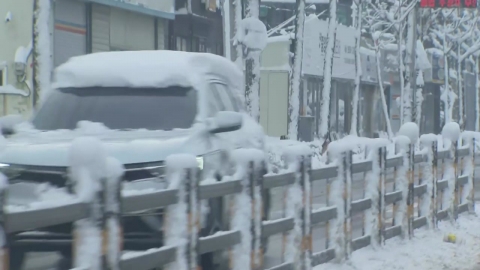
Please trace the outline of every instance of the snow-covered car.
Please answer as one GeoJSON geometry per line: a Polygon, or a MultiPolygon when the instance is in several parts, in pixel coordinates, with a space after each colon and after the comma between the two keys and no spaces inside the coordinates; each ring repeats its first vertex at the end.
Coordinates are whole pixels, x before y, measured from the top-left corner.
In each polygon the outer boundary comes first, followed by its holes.
{"type": "MultiPolygon", "coordinates": [[[[0,154],[1,171],[8,176],[12,185],[19,184],[10,194],[10,201],[19,204],[27,204],[41,199],[38,193],[38,184],[68,188],[69,149],[72,140],[80,136],[95,136],[102,140],[109,154],[124,164],[126,189],[161,188],[167,186],[163,177],[164,158],[175,153],[191,153],[196,155],[203,172],[203,180],[218,181],[232,172],[233,166],[229,160],[231,150],[242,147],[264,149],[264,133],[260,125],[245,113],[242,96],[244,80],[242,72],[230,61],[222,57],[209,54],[166,51],[139,51],[97,53],[73,58],[56,69],[53,89],[44,94],[41,106],[29,124],[23,124],[17,127],[14,134],[8,137],[5,147],[0,154]]],[[[65,258],[71,258],[71,223],[39,229],[42,233],[25,232],[14,236],[11,249],[13,269],[19,269],[25,251],[60,251],[65,258]]],[[[162,223],[161,210],[124,215],[123,222],[125,235],[124,248],[128,250],[142,250],[162,246],[162,223]]],[[[222,199],[209,202],[209,211],[204,223],[202,234],[209,235],[227,226],[222,199]]],[[[204,269],[213,269],[213,255],[202,258],[204,269]]]]}

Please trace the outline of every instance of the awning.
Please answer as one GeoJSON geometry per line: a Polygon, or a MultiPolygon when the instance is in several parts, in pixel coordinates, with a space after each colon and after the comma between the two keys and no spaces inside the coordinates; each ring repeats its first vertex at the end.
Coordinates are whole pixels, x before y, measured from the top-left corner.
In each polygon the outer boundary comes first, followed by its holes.
{"type": "Polygon", "coordinates": [[[175,0],[118,0],[82,0],[82,1],[94,3],[108,6],[126,10],[165,19],[174,20],[175,18],[175,14],[174,10],[175,0]]]}

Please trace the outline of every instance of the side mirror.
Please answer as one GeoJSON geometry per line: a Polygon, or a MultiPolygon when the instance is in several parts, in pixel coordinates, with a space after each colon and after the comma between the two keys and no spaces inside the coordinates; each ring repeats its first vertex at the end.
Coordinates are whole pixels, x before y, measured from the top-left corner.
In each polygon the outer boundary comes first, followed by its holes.
{"type": "Polygon", "coordinates": [[[207,124],[207,128],[209,132],[214,134],[219,133],[230,132],[238,130],[242,127],[243,121],[243,117],[241,113],[228,111],[219,111],[214,117],[210,118],[207,124]]]}
{"type": "Polygon", "coordinates": [[[6,127],[2,127],[1,130],[1,132],[4,137],[8,137],[14,134],[15,132],[13,128],[6,127]]]}

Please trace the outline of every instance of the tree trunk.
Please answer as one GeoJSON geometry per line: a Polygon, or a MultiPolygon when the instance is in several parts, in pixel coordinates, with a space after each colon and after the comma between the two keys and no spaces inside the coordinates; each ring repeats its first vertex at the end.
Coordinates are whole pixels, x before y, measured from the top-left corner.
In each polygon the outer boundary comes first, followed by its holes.
{"type": "MultiPolygon", "coordinates": [[[[253,118],[259,123],[260,111],[260,59],[261,51],[253,50],[249,48],[244,48],[247,50],[246,59],[246,68],[245,72],[246,82],[246,91],[245,95],[246,101],[246,107],[247,111],[250,115],[253,118]]],[[[259,15],[259,0],[248,0],[246,8],[246,17],[252,17],[258,19],[259,15]]]]}
{"type": "Polygon", "coordinates": [[[320,138],[324,138],[329,130],[330,110],[330,98],[332,78],[332,72],[336,35],[336,0],[330,0],[329,20],[329,24],[328,35],[327,37],[328,41],[325,54],[324,65],[324,70],[322,96],[322,100],[320,106],[320,129],[319,127],[320,135],[319,133],[320,138]]]}
{"type": "Polygon", "coordinates": [[[378,79],[379,89],[382,102],[382,107],[385,120],[387,129],[387,132],[389,139],[393,138],[393,134],[390,121],[385,95],[384,93],[383,80],[381,76],[380,57],[380,52],[378,44],[377,43],[375,50],[376,56],[375,54],[376,62],[376,67],[378,79]]]}
{"type": "Polygon", "coordinates": [[[408,65],[405,66],[405,82],[404,101],[403,122],[412,122],[412,113],[413,109],[412,98],[413,90],[415,86],[415,82],[413,79],[414,72],[415,70],[413,57],[414,59],[415,55],[414,41],[415,35],[415,18],[414,11],[412,11],[408,16],[407,41],[406,39],[406,58],[408,61],[408,65]]]}
{"type": "Polygon", "coordinates": [[[360,52],[361,34],[362,17],[361,16],[362,8],[360,0],[358,0],[358,6],[353,0],[352,6],[353,22],[356,29],[355,44],[355,88],[352,105],[352,113],[350,134],[354,135],[358,135],[358,107],[360,91],[362,71],[360,52]]]}
{"type": "Polygon", "coordinates": [[[298,134],[298,127],[300,104],[300,94],[301,74],[301,70],[303,58],[303,39],[305,15],[305,0],[297,0],[296,3],[297,12],[295,20],[295,32],[294,47],[295,49],[293,65],[290,82],[289,97],[289,109],[288,113],[289,118],[288,125],[288,138],[292,140],[297,140],[298,134]]]}

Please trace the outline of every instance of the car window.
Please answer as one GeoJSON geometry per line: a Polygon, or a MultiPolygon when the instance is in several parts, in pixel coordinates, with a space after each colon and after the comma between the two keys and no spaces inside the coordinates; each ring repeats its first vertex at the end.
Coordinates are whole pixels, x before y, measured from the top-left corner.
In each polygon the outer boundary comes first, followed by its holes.
{"type": "Polygon", "coordinates": [[[39,130],[75,129],[79,121],[87,121],[104,123],[108,128],[125,130],[126,129],[170,130],[178,128],[190,128],[194,122],[197,112],[197,93],[195,89],[176,86],[162,88],[141,88],[111,87],[67,88],[57,90],[49,97],[33,119],[33,125],[39,130]]]}
{"type": "Polygon", "coordinates": [[[217,82],[216,82],[212,84],[212,90],[218,94],[222,103],[224,107],[224,110],[231,111],[239,111],[239,106],[234,98],[225,84],[217,82]]]}
{"type": "Polygon", "coordinates": [[[220,97],[220,95],[216,89],[212,88],[213,89],[209,89],[208,94],[208,114],[211,118],[212,117],[217,113],[220,111],[224,111],[225,109],[220,97]]]}

